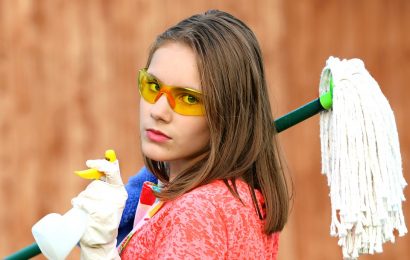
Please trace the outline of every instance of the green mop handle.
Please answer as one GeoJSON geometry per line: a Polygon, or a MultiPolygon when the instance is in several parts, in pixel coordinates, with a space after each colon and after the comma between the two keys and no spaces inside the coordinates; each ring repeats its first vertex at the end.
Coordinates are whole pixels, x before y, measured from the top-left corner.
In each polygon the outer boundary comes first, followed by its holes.
{"type": "MultiPolygon", "coordinates": [[[[298,108],[279,118],[274,121],[274,125],[278,133],[283,131],[294,125],[295,125],[311,117],[324,110],[330,109],[332,105],[333,83],[331,79],[330,84],[331,87],[329,91],[323,94],[318,98],[298,108]]],[[[36,243],[33,244],[24,248],[5,258],[7,260],[21,260],[30,258],[35,256],[41,253],[40,249],[36,243]]]]}
{"type": "Polygon", "coordinates": [[[324,110],[329,110],[332,106],[332,92],[330,91],[325,93],[318,98],[298,108],[279,118],[274,121],[274,125],[278,133],[283,131],[311,117],[324,110]]]}
{"type": "Polygon", "coordinates": [[[279,118],[274,121],[274,126],[277,132],[279,133],[315,115],[324,110],[328,110],[332,107],[333,101],[333,92],[334,84],[332,75],[330,69],[328,69],[323,73],[323,77],[321,83],[329,86],[329,90],[321,95],[320,97],[298,108],[279,118]]]}
{"type": "Polygon", "coordinates": [[[35,243],[32,244],[4,258],[6,260],[25,260],[36,256],[40,254],[41,252],[41,251],[37,244],[35,243]]]}

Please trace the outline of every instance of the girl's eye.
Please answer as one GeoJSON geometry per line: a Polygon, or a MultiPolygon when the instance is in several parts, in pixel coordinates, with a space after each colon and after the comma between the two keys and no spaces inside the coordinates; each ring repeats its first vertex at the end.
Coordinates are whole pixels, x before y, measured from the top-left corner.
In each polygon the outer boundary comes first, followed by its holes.
{"type": "Polygon", "coordinates": [[[160,91],[160,87],[158,83],[154,82],[148,82],[149,88],[150,90],[154,92],[158,92],[160,91]]]}
{"type": "Polygon", "coordinates": [[[185,103],[192,105],[197,104],[199,101],[196,97],[192,95],[187,94],[183,96],[182,99],[185,103]]]}

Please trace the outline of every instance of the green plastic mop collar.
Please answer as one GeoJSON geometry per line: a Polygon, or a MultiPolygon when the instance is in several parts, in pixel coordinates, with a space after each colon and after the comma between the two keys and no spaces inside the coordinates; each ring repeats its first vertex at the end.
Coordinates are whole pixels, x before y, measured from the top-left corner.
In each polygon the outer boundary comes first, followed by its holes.
{"type": "Polygon", "coordinates": [[[325,84],[328,84],[330,90],[321,95],[319,99],[321,104],[323,108],[327,110],[331,108],[333,104],[333,92],[334,84],[332,75],[330,70],[329,69],[324,72],[325,82],[325,84]]]}

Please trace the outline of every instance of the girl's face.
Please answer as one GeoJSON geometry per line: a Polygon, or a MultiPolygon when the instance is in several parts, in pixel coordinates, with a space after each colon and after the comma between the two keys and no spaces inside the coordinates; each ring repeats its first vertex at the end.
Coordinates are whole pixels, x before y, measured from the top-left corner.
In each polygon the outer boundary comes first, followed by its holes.
{"type": "MultiPolygon", "coordinates": [[[[170,173],[170,180],[193,163],[195,159],[205,148],[209,143],[210,135],[209,130],[205,116],[191,116],[181,115],[173,111],[168,102],[166,95],[162,94],[155,104],[151,104],[140,98],[140,128],[142,153],[149,158],[156,161],[163,161],[169,163],[170,173]]],[[[201,90],[199,73],[198,72],[195,54],[190,47],[180,43],[170,42],[164,45],[155,51],[148,69],[149,73],[168,86],[188,87],[197,90],[201,90]]]]}

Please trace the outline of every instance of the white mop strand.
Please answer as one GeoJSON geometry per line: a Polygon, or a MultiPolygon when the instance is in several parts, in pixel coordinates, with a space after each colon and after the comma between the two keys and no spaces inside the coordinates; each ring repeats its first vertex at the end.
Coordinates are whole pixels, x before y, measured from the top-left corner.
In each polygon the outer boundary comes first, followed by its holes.
{"type": "Polygon", "coordinates": [[[338,236],[344,259],[357,259],[359,255],[366,253],[370,254],[383,252],[382,244],[388,241],[394,242],[395,238],[393,232],[395,228],[400,236],[404,236],[407,232],[402,209],[402,203],[405,199],[402,189],[407,185],[402,173],[401,157],[397,130],[392,109],[376,82],[365,68],[363,62],[358,59],[346,60],[330,57],[327,61],[321,76],[320,95],[329,90],[330,73],[333,77],[334,86],[333,95],[333,105],[330,111],[321,112],[320,121],[321,150],[322,154],[322,171],[327,177],[330,193],[332,212],[330,231],[332,236],[338,236]]]}

